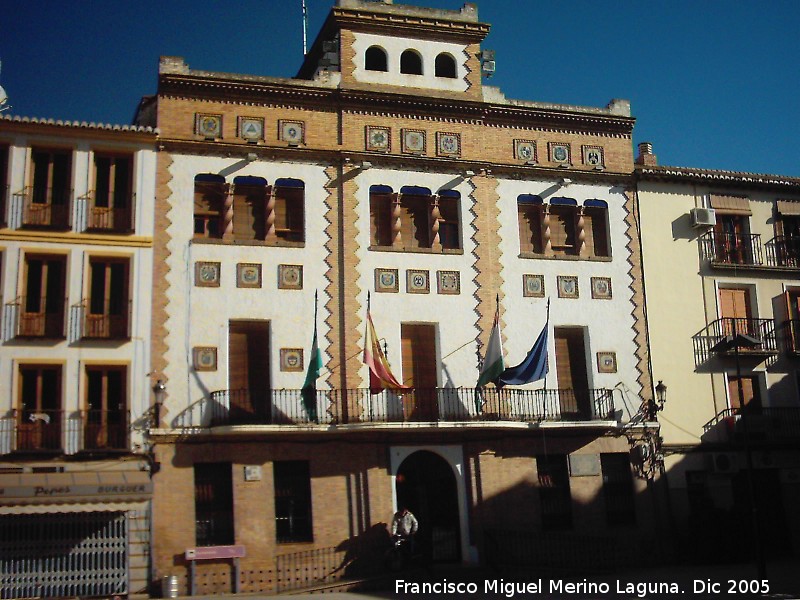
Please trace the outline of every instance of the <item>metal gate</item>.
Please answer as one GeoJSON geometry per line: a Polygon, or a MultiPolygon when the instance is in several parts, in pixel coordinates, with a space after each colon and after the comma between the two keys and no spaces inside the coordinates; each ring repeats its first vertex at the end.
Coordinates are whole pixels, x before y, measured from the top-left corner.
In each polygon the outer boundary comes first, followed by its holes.
{"type": "Polygon", "coordinates": [[[107,596],[127,593],[127,521],[125,512],[95,512],[91,513],[64,513],[40,515],[0,515],[0,599],[43,597],[107,596]]]}

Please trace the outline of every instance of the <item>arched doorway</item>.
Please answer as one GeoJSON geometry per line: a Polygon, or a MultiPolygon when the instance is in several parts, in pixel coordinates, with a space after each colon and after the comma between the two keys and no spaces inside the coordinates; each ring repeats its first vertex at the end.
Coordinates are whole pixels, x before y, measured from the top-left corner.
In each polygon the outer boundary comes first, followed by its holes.
{"type": "Polygon", "coordinates": [[[405,505],[419,520],[419,530],[417,536],[417,548],[431,562],[456,562],[461,560],[461,549],[458,492],[455,474],[449,464],[438,454],[425,450],[419,450],[408,456],[399,466],[395,479],[397,504],[398,508],[405,505]]]}

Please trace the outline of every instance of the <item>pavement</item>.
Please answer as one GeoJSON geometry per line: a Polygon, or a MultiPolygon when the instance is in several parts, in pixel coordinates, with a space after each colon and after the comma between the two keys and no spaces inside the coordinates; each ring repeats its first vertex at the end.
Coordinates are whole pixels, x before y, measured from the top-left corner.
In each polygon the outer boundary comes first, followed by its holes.
{"type": "MultiPolygon", "coordinates": [[[[751,563],[727,565],[682,565],[620,570],[614,574],[584,575],[574,572],[500,571],[450,566],[403,572],[380,581],[382,589],[375,591],[335,591],[339,586],[274,595],[268,594],[232,594],[186,597],[195,600],[224,600],[231,598],[246,600],[265,600],[279,598],[295,600],[310,600],[325,592],[327,600],[361,600],[466,598],[471,599],[494,598],[571,598],[584,600],[611,599],[653,599],[682,598],[686,600],[718,599],[724,596],[740,598],[777,598],[789,600],[800,600],[800,557],[770,561],[766,567],[766,579],[759,580],[755,566],[751,563]]],[[[372,587],[376,581],[366,581],[363,587],[372,587]]]]}

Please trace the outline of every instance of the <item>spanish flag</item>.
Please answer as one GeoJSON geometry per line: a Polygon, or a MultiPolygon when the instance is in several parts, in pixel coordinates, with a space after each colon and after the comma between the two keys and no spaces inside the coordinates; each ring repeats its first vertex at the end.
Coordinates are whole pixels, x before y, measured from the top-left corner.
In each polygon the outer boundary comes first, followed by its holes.
{"type": "Polygon", "coordinates": [[[405,386],[400,383],[392,373],[384,353],[380,346],[374,327],[369,310],[368,309],[367,314],[366,338],[363,356],[363,362],[369,367],[370,387],[370,393],[375,394],[379,393],[384,389],[389,389],[401,391],[411,390],[412,386],[405,386]]]}

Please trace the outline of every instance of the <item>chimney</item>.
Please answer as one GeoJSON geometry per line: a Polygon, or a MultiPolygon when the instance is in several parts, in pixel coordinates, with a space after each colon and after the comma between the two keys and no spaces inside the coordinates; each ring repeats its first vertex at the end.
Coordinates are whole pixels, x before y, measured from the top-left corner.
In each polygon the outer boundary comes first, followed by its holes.
{"type": "Polygon", "coordinates": [[[649,142],[643,142],[638,144],[639,154],[635,162],[637,165],[652,166],[657,166],[657,157],[653,153],[653,145],[649,142]]]}

